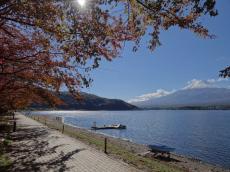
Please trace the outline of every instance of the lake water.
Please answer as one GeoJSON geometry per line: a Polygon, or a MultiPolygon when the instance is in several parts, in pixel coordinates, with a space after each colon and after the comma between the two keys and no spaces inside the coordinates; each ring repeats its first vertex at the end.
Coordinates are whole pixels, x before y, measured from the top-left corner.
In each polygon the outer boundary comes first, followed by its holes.
{"type": "Polygon", "coordinates": [[[100,130],[100,132],[116,137],[127,139],[137,143],[146,144],[152,144],[165,145],[174,148],[176,153],[200,159],[207,162],[225,167],[230,168],[230,111],[220,111],[178,110],[150,110],[146,111],[60,111],[38,112],[32,112],[36,114],[52,114],[60,116],[64,116],[65,123],[85,128],[90,128],[95,121],[98,126],[116,123],[120,123],[127,126],[127,130],[100,130]]]}

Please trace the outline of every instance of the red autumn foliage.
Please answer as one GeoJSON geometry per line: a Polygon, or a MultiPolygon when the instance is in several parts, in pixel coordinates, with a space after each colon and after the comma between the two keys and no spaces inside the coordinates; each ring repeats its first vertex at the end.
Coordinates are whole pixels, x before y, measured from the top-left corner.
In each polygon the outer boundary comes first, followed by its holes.
{"type": "Polygon", "coordinates": [[[137,50],[141,38],[151,27],[150,39],[148,47],[152,50],[160,44],[159,35],[161,30],[166,30],[173,26],[177,26],[183,29],[188,29],[204,37],[210,37],[208,30],[199,23],[199,18],[204,15],[208,14],[212,16],[218,15],[215,9],[215,0],[192,0],[170,1],[166,0],[152,1],[133,0],[127,1],[105,1],[99,0],[93,1],[89,1],[86,9],[82,9],[73,1],[62,1],[48,0],[44,1],[22,0],[1,0],[0,3],[0,104],[0,110],[16,109],[23,108],[33,102],[46,102],[52,105],[61,103],[56,95],[64,85],[68,89],[70,93],[75,94],[84,86],[90,86],[91,80],[88,73],[92,69],[98,67],[101,59],[111,60],[117,57],[125,41],[135,41],[134,50],[137,50]]]}

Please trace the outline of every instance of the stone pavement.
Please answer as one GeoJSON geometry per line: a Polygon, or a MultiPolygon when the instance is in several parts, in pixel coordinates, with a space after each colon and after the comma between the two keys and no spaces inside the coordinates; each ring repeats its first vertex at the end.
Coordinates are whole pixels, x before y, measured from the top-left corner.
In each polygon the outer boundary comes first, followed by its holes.
{"type": "Polygon", "coordinates": [[[20,125],[20,129],[17,130],[17,132],[13,133],[12,138],[13,139],[12,148],[10,155],[13,161],[13,165],[10,169],[10,171],[24,172],[39,171],[45,172],[52,171],[65,171],[88,172],[134,172],[138,171],[138,170],[118,160],[112,159],[102,152],[96,150],[83,143],[82,142],[68,136],[64,135],[57,131],[49,128],[25,116],[18,113],[16,116],[17,120],[17,125],[20,125]]]}

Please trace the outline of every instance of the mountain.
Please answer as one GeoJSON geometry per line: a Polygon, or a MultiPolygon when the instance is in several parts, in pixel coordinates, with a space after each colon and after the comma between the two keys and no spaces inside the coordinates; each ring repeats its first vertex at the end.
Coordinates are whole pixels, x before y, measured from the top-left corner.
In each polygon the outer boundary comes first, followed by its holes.
{"type": "Polygon", "coordinates": [[[169,108],[169,107],[173,108],[177,108],[202,107],[209,107],[207,108],[216,107],[226,107],[230,108],[230,89],[222,88],[198,88],[194,89],[188,89],[180,90],[168,95],[157,98],[153,98],[145,101],[133,102],[131,103],[139,107],[144,108],[169,108]]]}
{"type": "MultiPolygon", "coordinates": [[[[122,100],[116,99],[111,99],[100,97],[95,95],[82,92],[80,93],[82,100],[77,100],[67,92],[62,92],[59,96],[59,98],[63,100],[64,104],[63,105],[59,105],[54,109],[67,110],[130,110],[137,109],[137,107],[126,102],[122,100]]],[[[34,104],[30,106],[32,107],[30,108],[37,109],[45,109],[50,108],[46,105],[44,104],[34,104]]]]}

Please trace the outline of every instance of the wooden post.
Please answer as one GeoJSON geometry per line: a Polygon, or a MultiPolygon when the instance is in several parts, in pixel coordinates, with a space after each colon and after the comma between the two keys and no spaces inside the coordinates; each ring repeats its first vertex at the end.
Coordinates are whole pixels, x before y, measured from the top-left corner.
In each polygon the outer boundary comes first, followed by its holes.
{"type": "Polygon", "coordinates": [[[64,132],[64,125],[63,123],[62,132],[63,134],[64,132]]]}
{"type": "Polygon", "coordinates": [[[104,141],[104,153],[107,154],[107,138],[105,138],[104,141]]]}
{"type": "Polygon", "coordinates": [[[93,126],[92,130],[93,128],[96,132],[96,122],[93,122],[93,125],[92,128],[93,126]]]}
{"type": "Polygon", "coordinates": [[[13,124],[13,132],[16,132],[16,121],[14,121],[13,124]]]}
{"type": "Polygon", "coordinates": [[[45,120],[45,126],[46,124],[46,118],[45,120]]]}

